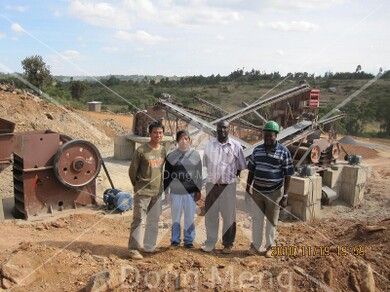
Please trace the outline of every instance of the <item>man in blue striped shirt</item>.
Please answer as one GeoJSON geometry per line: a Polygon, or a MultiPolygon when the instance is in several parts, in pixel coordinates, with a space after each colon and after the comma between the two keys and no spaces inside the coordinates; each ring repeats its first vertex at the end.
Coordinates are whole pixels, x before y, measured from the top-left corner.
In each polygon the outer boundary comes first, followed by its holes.
{"type": "Polygon", "coordinates": [[[264,216],[266,220],[265,225],[265,233],[266,241],[265,246],[266,250],[265,255],[270,258],[271,253],[271,249],[275,244],[275,229],[277,225],[279,216],[280,206],[286,207],[287,203],[287,196],[290,178],[294,171],[291,155],[288,149],[276,140],[279,129],[279,125],[273,121],[269,121],[264,125],[263,134],[264,143],[256,147],[249,159],[248,168],[247,191],[250,195],[250,211],[252,219],[252,243],[249,252],[252,254],[259,253],[263,240],[264,216]],[[253,191],[250,192],[251,186],[253,191]]]}

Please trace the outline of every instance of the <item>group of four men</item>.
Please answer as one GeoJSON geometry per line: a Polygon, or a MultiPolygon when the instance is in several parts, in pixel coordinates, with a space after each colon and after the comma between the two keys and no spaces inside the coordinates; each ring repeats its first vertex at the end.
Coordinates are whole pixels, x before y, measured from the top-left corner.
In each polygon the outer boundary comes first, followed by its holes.
{"type": "MultiPolygon", "coordinates": [[[[231,253],[236,234],[236,183],[241,171],[247,168],[249,170],[246,190],[249,195],[249,209],[252,219],[252,241],[249,251],[252,255],[257,253],[269,256],[275,239],[275,228],[278,221],[280,206],[286,206],[289,181],[293,171],[291,155],[287,148],[275,140],[280,127],[273,121],[267,122],[263,129],[264,143],[255,148],[247,163],[241,145],[229,136],[229,122],[223,120],[217,124],[217,137],[210,140],[204,148],[203,163],[207,172],[206,180],[205,215],[206,240],[201,249],[206,252],[213,252],[218,239],[220,213],[222,218],[222,243],[224,247],[222,253],[227,254],[231,253]],[[263,239],[264,219],[266,240],[265,251],[260,252],[263,239]]],[[[171,206],[172,224],[171,247],[179,246],[181,242],[181,217],[184,212],[184,248],[194,248],[195,228],[194,220],[196,209],[196,203],[201,197],[201,191],[203,182],[202,161],[200,154],[191,147],[191,137],[185,129],[176,133],[177,148],[170,153],[160,144],[164,134],[164,126],[158,122],[153,122],[149,127],[150,142],[143,145],[136,149],[129,170],[130,179],[134,187],[134,197],[133,220],[131,224],[128,248],[132,259],[143,259],[141,252],[151,253],[156,250],[159,217],[162,209],[162,193],[165,192],[166,197],[171,206]],[[145,221],[145,229],[141,223],[145,221]],[[144,228],[143,241],[141,236],[144,228]]]]}

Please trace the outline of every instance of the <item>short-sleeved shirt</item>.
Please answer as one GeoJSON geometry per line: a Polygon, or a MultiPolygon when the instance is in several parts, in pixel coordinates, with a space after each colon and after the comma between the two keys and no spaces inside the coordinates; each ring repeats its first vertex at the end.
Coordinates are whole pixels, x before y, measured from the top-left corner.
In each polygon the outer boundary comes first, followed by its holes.
{"type": "Polygon", "coordinates": [[[285,176],[291,176],[294,172],[293,164],[290,152],[285,146],[278,142],[277,142],[270,152],[267,153],[265,145],[261,144],[254,149],[252,154],[249,159],[248,165],[248,169],[254,173],[254,187],[259,191],[265,193],[270,193],[281,188],[283,185],[285,176]]]}
{"type": "Polygon", "coordinates": [[[230,138],[229,137],[226,143],[220,143],[215,137],[209,141],[205,148],[204,155],[204,164],[207,170],[207,177],[206,181],[212,183],[217,184],[230,184],[234,182],[236,178],[238,170],[242,170],[246,168],[246,161],[244,155],[243,150],[240,144],[236,141],[230,138]]]}

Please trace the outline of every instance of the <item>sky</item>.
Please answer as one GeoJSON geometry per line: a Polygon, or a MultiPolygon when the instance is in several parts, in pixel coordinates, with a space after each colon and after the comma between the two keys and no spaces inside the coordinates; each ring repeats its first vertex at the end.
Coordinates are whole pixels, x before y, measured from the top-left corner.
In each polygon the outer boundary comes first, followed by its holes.
{"type": "Polygon", "coordinates": [[[390,0],[355,1],[351,0],[187,0],[49,0],[0,0],[0,72],[22,72],[21,62],[25,57],[37,54],[42,56],[54,75],[88,75],[131,74],[176,76],[221,74],[226,75],[239,68],[249,71],[254,68],[268,73],[278,71],[282,74],[305,71],[309,73],[322,74],[328,71],[354,71],[359,63],[365,72],[376,73],[381,67],[388,70],[390,58],[390,0]]]}

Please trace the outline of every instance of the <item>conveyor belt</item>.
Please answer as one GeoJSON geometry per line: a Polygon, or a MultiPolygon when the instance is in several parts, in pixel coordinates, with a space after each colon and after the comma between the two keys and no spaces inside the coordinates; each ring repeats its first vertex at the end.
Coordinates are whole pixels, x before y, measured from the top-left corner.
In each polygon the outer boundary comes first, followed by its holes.
{"type": "Polygon", "coordinates": [[[238,110],[225,116],[211,122],[213,124],[217,124],[220,120],[225,120],[230,122],[248,114],[253,111],[280,101],[296,96],[300,94],[305,93],[311,90],[310,85],[304,84],[282,92],[276,95],[263,99],[261,99],[251,104],[244,108],[238,110]]]}
{"type": "MultiPolygon", "coordinates": [[[[216,136],[216,126],[202,119],[180,107],[166,100],[159,99],[160,105],[164,107],[166,111],[176,116],[194,126],[199,129],[204,131],[212,136],[216,136]]],[[[247,148],[252,145],[239,138],[232,135],[230,135],[232,138],[241,144],[243,148],[247,148]]]]}
{"type": "MultiPolygon", "coordinates": [[[[279,142],[286,146],[287,146],[308,136],[313,133],[318,129],[319,125],[324,125],[335,121],[344,117],[346,114],[341,114],[322,120],[318,122],[309,121],[305,120],[298,123],[283,130],[279,133],[277,137],[279,142]]],[[[264,142],[262,140],[245,149],[244,152],[245,157],[248,158],[252,153],[255,147],[256,147],[264,142]]]]}
{"type": "MultiPolygon", "coordinates": [[[[218,106],[208,101],[198,97],[195,97],[195,99],[213,108],[218,111],[221,115],[225,115],[229,114],[229,112],[218,106]]],[[[259,130],[262,129],[262,126],[253,124],[249,121],[242,118],[238,119],[238,122],[253,129],[259,130]]]]}

